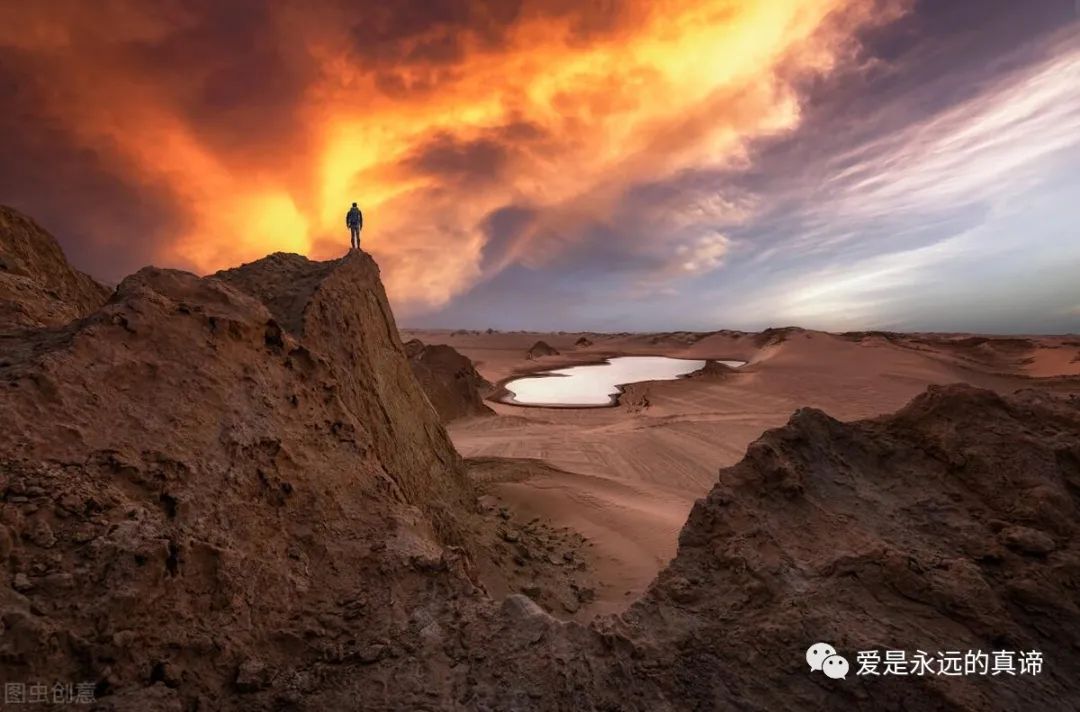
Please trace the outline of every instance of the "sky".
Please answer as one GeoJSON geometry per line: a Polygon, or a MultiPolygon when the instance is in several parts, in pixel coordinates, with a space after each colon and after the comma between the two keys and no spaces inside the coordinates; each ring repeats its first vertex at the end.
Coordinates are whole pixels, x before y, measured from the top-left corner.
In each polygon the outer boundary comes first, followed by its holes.
{"type": "Polygon", "coordinates": [[[349,248],[343,215],[354,200],[365,210],[364,248],[376,258],[400,324],[421,327],[621,331],[752,329],[788,325],[834,330],[875,329],[1004,333],[1080,333],[1080,0],[302,0],[160,0],[43,0],[0,4],[0,200],[29,214],[57,237],[74,265],[110,283],[148,264],[208,273],[282,250],[330,260],[349,248]]]}

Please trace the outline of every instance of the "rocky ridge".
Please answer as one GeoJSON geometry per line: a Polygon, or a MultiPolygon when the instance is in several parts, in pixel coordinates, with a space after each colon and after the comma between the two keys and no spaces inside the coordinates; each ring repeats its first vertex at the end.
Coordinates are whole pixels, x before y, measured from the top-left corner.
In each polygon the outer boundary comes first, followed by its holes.
{"type": "Polygon", "coordinates": [[[99,697],[123,708],[130,695],[135,709],[147,708],[150,693],[187,705],[252,689],[251,669],[273,670],[373,654],[349,630],[359,625],[376,638],[390,623],[391,600],[410,596],[394,585],[435,587],[429,572],[460,569],[445,585],[470,591],[462,527],[476,501],[459,459],[406,362],[373,261],[364,254],[329,263],[312,263],[297,256],[276,255],[212,278],[149,267],[123,281],[107,304],[85,318],[60,327],[0,336],[0,495],[0,552],[11,583],[0,588],[0,617],[5,631],[0,653],[5,680],[41,676],[68,681],[93,680],[99,697]]]}
{"type": "Polygon", "coordinates": [[[0,330],[58,325],[86,315],[104,303],[110,290],[86,275],[70,267],[55,239],[28,217],[9,207],[0,206],[0,330]]]}

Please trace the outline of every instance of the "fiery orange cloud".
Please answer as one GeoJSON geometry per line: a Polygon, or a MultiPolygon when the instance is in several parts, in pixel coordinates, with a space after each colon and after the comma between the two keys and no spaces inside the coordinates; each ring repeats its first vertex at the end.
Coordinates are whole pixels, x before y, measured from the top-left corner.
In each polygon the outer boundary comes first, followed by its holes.
{"type": "MultiPolygon", "coordinates": [[[[807,73],[824,72],[853,55],[858,31],[904,12],[903,0],[732,0],[607,3],[589,11],[569,2],[469,2],[420,4],[413,15],[332,2],[268,4],[232,28],[200,35],[208,20],[188,4],[112,1],[90,13],[83,2],[34,3],[0,10],[0,45],[19,51],[39,75],[38,106],[72,141],[93,151],[132,182],[166,191],[182,215],[156,250],[157,260],[209,272],[280,249],[329,258],[347,246],[342,215],[354,199],[365,209],[364,246],[380,260],[392,298],[406,308],[438,305],[510,263],[542,264],[573,241],[573,223],[601,220],[627,187],[693,169],[747,162],[749,141],[795,128],[801,114],[796,82],[807,73]],[[494,258],[485,259],[490,215],[508,206],[525,206],[536,216],[527,230],[494,258]],[[255,53],[239,75],[231,70],[230,32],[245,38],[244,51],[255,53]],[[281,89],[279,103],[263,95],[251,106],[234,96],[263,83],[281,89]],[[264,51],[274,61],[261,72],[258,59],[264,51]]],[[[720,236],[697,248],[671,244],[673,263],[698,267],[719,262],[727,243],[720,236]]]]}

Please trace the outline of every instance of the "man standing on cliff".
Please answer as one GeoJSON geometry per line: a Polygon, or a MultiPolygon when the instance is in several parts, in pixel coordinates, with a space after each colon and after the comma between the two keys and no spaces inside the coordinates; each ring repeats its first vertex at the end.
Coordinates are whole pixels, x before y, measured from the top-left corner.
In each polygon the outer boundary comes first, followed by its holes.
{"type": "Polygon", "coordinates": [[[351,239],[351,249],[359,249],[360,245],[360,232],[362,228],[363,220],[362,214],[355,201],[346,216],[346,224],[350,231],[351,239]]]}

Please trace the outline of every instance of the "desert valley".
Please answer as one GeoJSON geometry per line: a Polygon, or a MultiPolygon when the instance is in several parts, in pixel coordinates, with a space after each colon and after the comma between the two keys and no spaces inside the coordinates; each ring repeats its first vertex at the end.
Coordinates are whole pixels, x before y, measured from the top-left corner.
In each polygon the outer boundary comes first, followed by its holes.
{"type": "Polygon", "coordinates": [[[897,410],[931,386],[964,383],[1006,394],[1024,388],[1076,394],[1080,385],[1080,336],[996,338],[960,334],[824,333],[789,327],[762,332],[626,334],[441,331],[405,331],[402,339],[449,345],[471,360],[495,397],[496,385],[518,375],[627,355],[654,355],[708,361],[745,361],[746,366],[705,368],[684,379],[629,384],[612,408],[538,408],[509,405],[491,398],[483,402],[497,417],[464,409],[447,428],[460,454],[480,463],[476,475],[518,518],[559,522],[587,537],[598,580],[597,595],[572,616],[583,621],[600,612],[618,612],[643,591],[675,553],[677,536],[695,502],[715,484],[717,470],[740,462],[748,446],[768,429],[780,427],[801,407],[816,408],[843,422],[876,417],[897,410]],[[492,458],[514,458],[501,475],[492,458]],[[521,457],[537,461],[537,470],[521,464],[521,457]],[[536,356],[536,343],[549,346],[536,356]]]}

